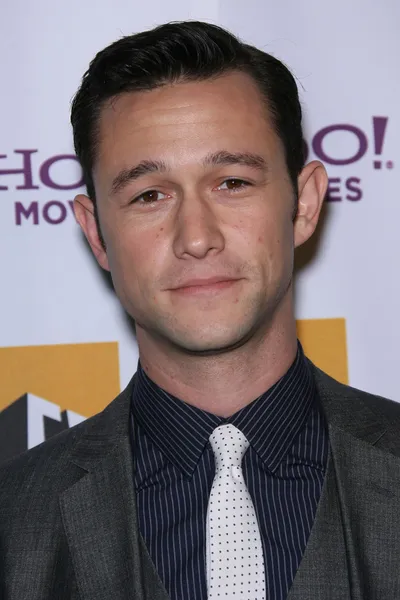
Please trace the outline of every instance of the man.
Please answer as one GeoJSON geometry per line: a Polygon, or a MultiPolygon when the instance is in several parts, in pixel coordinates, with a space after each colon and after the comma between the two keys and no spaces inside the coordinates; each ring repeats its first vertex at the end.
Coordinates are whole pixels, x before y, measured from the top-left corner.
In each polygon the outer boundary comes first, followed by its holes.
{"type": "Polygon", "coordinates": [[[167,600],[246,599],[394,599],[400,597],[399,557],[400,407],[394,403],[339,384],[310,364],[297,341],[293,304],[293,253],[315,230],[328,182],[323,164],[314,161],[304,166],[300,106],[293,76],[276,58],[243,43],[216,26],[192,22],[170,24],[120,40],[96,55],[71,107],[75,147],[83,168],[88,193],[74,199],[77,218],[101,267],[110,271],[122,305],[135,320],[140,359],[137,372],[127,388],[102,413],[9,462],[1,470],[0,502],[1,590],[3,599],[167,600]]]}

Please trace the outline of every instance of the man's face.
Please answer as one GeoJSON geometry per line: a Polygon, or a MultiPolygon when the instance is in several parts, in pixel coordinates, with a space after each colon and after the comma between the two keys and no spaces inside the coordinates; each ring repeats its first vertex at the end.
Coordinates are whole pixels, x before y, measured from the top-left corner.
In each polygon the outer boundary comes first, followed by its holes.
{"type": "Polygon", "coordinates": [[[107,251],[101,251],[92,233],[89,237],[100,264],[111,272],[116,292],[126,310],[136,321],[139,344],[141,336],[148,336],[179,349],[192,352],[219,351],[237,346],[269,326],[290,290],[293,264],[294,231],[292,218],[295,198],[288,174],[282,144],[273,129],[260,93],[251,79],[243,73],[233,73],[210,80],[167,85],[151,91],[128,93],[118,96],[103,109],[100,120],[99,149],[93,174],[100,222],[107,251]]]}

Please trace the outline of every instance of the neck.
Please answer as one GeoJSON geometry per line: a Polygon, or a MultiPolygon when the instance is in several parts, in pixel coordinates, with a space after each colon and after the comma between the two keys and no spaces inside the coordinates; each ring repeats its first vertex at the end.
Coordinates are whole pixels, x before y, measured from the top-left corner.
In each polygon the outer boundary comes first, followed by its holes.
{"type": "Polygon", "coordinates": [[[141,328],[137,328],[137,333],[141,365],[148,376],[158,385],[169,393],[205,411],[224,417],[228,417],[250,403],[277,382],[287,371],[295,359],[297,348],[296,326],[293,314],[291,297],[266,327],[265,332],[261,330],[243,345],[231,351],[209,356],[194,356],[177,350],[167,351],[141,328]]]}

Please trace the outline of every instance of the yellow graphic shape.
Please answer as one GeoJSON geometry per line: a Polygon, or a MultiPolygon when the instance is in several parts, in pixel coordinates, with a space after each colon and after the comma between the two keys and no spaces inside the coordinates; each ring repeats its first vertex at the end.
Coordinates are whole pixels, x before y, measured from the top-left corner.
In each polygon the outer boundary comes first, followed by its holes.
{"type": "MultiPolygon", "coordinates": [[[[61,410],[72,410],[86,417],[90,416],[102,410],[120,392],[118,349],[117,342],[102,343],[53,345],[0,348],[0,410],[8,406],[24,393],[31,393],[59,405],[61,410]]],[[[335,319],[313,319],[297,321],[297,333],[305,353],[317,366],[342,383],[348,383],[348,372],[345,318],[335,319]]]]}
{"type": "Polygon", "coordinates": [[[69,344],[0,348],[0,411],[25,393],[30,393],[59,405],[61,410],[71,410],[86,417],[90,416],[102,410],[120,391],[119,372],[118,346],[116,342],[106,343],[69,344]]]}
{"type": "Polygon", "coordinates": [[[345,319],[341,318],[334,319],[319,319],[297,320],[297,333],[306,355],[315,365],[337,380],[344,384],[348,384],[348,368],[345,319]]]}

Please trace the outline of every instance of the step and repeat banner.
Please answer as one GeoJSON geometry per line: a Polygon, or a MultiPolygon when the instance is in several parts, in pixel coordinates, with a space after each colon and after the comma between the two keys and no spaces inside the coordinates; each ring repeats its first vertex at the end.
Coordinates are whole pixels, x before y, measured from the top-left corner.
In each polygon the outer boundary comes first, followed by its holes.
{"type": "Polygon", "coordinates": [[[400,98],[400,3],[396,0],[359,0],[324,3],[313,0],[274,2],[270,0],[150,0],[146,3],[129,0],[70,1],[65,2],[15,0],[3,8],[0,24],[0,53],[2,65],[2,92],[0,99],[0,242],[2,269],[0,303],[0,461],[32,447],[65,428],[70,427],[102,409],[125,386],[136,369],[138,356],[132,326],[116,299],[109,280],[96,265],[74,219],[71,203],[76,193],[83,191],[80,168],[73,153],[69,120],[70,102],[94,53],[118,38],[172,20],[199,19],[219,24],[284,61],[296,75],[304,110],[304,134],[309,158],[324,162],[329,174],[329,188],[319,232],[297,256],[296,309],[299,336],[308,355],[316,364],[343,382],[400,401],[400,385],[398,377],[400,326],[399,224],[400,220],[399,168],[400,98]]]}

